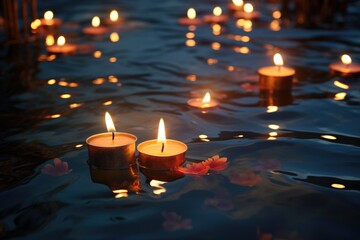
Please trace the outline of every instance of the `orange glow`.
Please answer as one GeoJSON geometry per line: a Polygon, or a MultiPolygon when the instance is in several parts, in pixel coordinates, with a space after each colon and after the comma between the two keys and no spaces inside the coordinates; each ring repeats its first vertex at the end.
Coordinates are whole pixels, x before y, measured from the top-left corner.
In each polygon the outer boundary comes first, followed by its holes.
{"type": "Polygon", "coordinates": [[[105,79],[103,78],[98,78],[92,81],[92,83],[96,85],[100,85],[104,83],[105,79]]]}
{"type": "Polygon", "coordinates": [[[347,85],[336,80],[334,81],[334,85],[340,88],[345,89],[349,89],[349,85],[347,85]]]}
{"type": "Polygon", "coordinates": [[[73,103],[69,105],[70,110],[71,109],[74,109],[82,106],[84,104],[82,103],[73,103]]]}
{"type": "Polygon", "coordinates": [[[105,106],[107,106],[112,104],[114,102],[110,101],[107,101],[102,104],[105,106]]]}
{"type": "Polygon", "coordinates": [[[128,190],[126,189],[119,189],[117,190],[113,190],[113,193],[117,194],[115,196],[115,198],[121,198],[128,197],[128,190]]]}
{"type": "Polygon", "coordinates": [[[191,47],[197,46],[196,45],[196,41],[192,39],[188,39],[186,42],[186,46],[191,47]]]}
{"type": "Polygon", "coordinates": [[[213,15],[218,16],[220,16],[222,14],[222,10],[221,7],[217,6],[213,9],[213,15]]]}
{"type": "Polygon", "coordinates": [[[48,80],[47,84],[48,82],[48,85],[52,85],[56,83],[56,80],[55,79],[52,79],[48,80]]]}
{"type": "Polygon", "coordinates": [[[217,24],[213,24],[212,26],[212,30],[214,35],[220,35],[221,31],[221,25],[217,24]]]}
{"type": "Polygon", "coordinates": [[[244,19],[238,19],[236,22],[236,26],[239,27],[243,27],[245,25],[245,21],[247,20],[244,19]]]}
{"type": "Polygon", "coordinates": [[[344,92],[338,92],[340,93],[336,93],[334,97],[334,100],[344,100],[347,94],[344,92]]]}
{"type": "Polygon", "coordinates": [[[191,75],[187,75],[186,78],[187,80],[192,81],[196,81],[197,80],[197,76],[193,74],[191,75]]]}
{"type": "Polygon", "coordinates": [[[217,42],[213,42],[211,46],[213,50],[220,50],[221,46],[221,44],[217,42]]]}
{"type": "Polygon", "coordinates": [[[211,97],[209,92],[207,92],[204,97],[202,101],[203,104],[207,104],[211,101],[211,97]]]}
{"type": "Polygon", "coordinates": [[[166,183],[167,183],[167,182],[155,180],[151,180],[150,182],[150,186],[158,188],[154,190],[153,189],[153,193],[157,195],[161,195],[159,194],[164,193],[166,192],[166,187],[165,189],[162,185],[166,183]]]}
{"type": "Polygon", "coordinates": [[[102,56],[102,52],[100,51],[95,51],[93,55],[95,59],[96,58],[100,58],[102,56]]]}
{"type": "Polygon", "coordinates": [[[96,16],[92,18],[92,26],[95,27],[99,27],[100,25],[100,18],[97,16],[96,16]]]}
{"type": "Polygon", "coordinates": [[[55,119],[61,117],[61,114],[55,114],[51,115],[45,116],[45,118],[55,119]]]}
{"type": "Polygon", "coordinates": [[[243,27],[245,32],[249,32],[252,31],[252,21],[250,20],[245,20],[244,25],[243,27]]]}
{"type": "Polygon", "coordinates": [[[281,30],[280,23],[278,20],[273,20],[270,24],[270,29],[273,31],[279,31],[281,30]]]}
{"type": "Polygon", "coordinates": [[[55,44],[55,40],[53,35],[47,35],[46,38],[45,42],[47,46],[51,46],[55,44]]]}
{"type": "Polygon", "coordinates": [[[195,19],[196,17],[196,10],[193,8],[189,8],[187,11],[187,17],[190,19],[195,19]]]}
{"type": "Polygon", "coordinates": [[[195,37],[195,33],[191,32],[187,32],[189,33],[186,33],[186,38],[191,39],[195,37]]]}
{"type": "Polygon", "coordinates": [[[243,4],[243,0],[232,0],[233,4],[237,6],[238,7],[242,6],[243,4]]]}
{"type": "Polygon", "coordinates": [[[71,94],[62,94],[61,93],[60,98],[64,99],[68,99],[71,98],[71,94]]]}
{"type": "Polygon", "coordinates": [[[213,59],[211,58],[207,60],[207,64],[209,65],[213,65],[219,62],[218,61],[217,59],[213,59]]]}
{"type": "Polygon", "coordinates": [[[109,62],[113,63],[117,61],[117,58],[115,57],[111,57],[110,59],[109,57],[109,62]]]}
{"type": "Polygon", "coordinates": [[[57,45],[60,46],[64,46],[66,42],[66,40],[64,36],[59,36],[61,37],[58,37],[57,41],[57,45]]]}
{"type": "Polygon", "coordinates": [[[48,21],[52,20],[54,16],[53,12],[51,11],[46,11],[44,14],[44,19],[48,21]]]}
{"type": "Polygon", "coordinates": [[[165,126],[163,118],[161,118],[159,122],[158,133],[157,142],[160,143],[166,143],[166,139],[165,126]]]}
{"type": "Polygon", "coordinates": [[[251,50],[247,47],[235,47],[234,50],[235,52],[244,54],[248,54],[250,51],[251,50]]]}
{"type": "Polygon", "coordinates": [[[350,56],[346,54],[345,54],[341,56],[341,60],[344,65],[350,65],[352,62],[352,60],[350,56]]]}
{"type": "Polygon", "coordinates": [[[107,111],[105,114],[105,119],[106,125],[108,132],[115,132],[116,130],[114,124],[110,115],[107,111]]]}
{"type": "Polygon", "coordinates": [[[278,110],[278,106],[268,106],[267,109],[267,113],[277,112],[278,110]]]}
{"type": "Polygon", "coordinates": [[[118,42],[120,39],[119,35],[117,34],[119,33],[114,32],[110,34],[110,38],[111,42],[118,42]]]}
{"type": "Polygon", "coordinates": [[[68,86],[71,87],[78,87],[79,85],[79,84],[75,82],[71,82],[71,84],[70,82],[68,86]]]}
{"type": "Polygon", "coordinates": [[[253,4],[247,3],[244,5],[244,12],[249,13],[253,12],[254,9],[252,5],[253,4]]]}
{"type": "Polygon", "coordinates": [[[271,132],[270,131],[269,136],[274,137],[278,135],[278,133],[276,132],[271,132]]]}
{"type": "Polygon", "coordinates": [[[68,83],[65,81],[59,81],[58,84],[60,86],[68,86],[68,83]]]}
{"type": "Polygon", "coordinates": [[[273,60],[276,66],[283,66],[283,60],[282,56],[278,53],[276,53],[273,58],[273,60]]]}
{"type": "Polygon", "coordinates": [[[272,15],[274,17],[272,18],[279,19],[281,18],[281,12],[277,10],[275,11],[274,11],[272,15]]]}
{"type": "Polygon", "coordinates": [[[117,83],[118,82],[118,78],[112,75],[111,74],[108,78],[108,81],[112,83],[117,83]]]}
{"type": "Polygon", "coordinates": [[[345,185],[336,183],[332,183],[334,184],[331,184],[331,187],[338,189],[345,189],[346,188],[345,185]]]}
{"type": "Polygon", "coordinates": [[[321,139],[322,138],[330,140],[335,140],[338,139],[334,136],[330,135],[321,135],[321,139]]]}
{"type": "Polygon", "coordinates": [[[228,66],[227,69],[230,73],[231,72],[235,70],[235,67],[233,66],[228,66]]]}
{"type": "Polygon", "coordinates": [[[30,27],[34,30],[35,30],[41,25],[41,21],[39,19],[35,19],[31,24],[30,27]]]}
{"type": "Polygon", "coordinates": [[[110,20],[114,22],[118,21],[119,17],[119,15],[117,11],[116,10],[112,10],[110,13],[110,20]]]}
{"type": "Polygon", "coordinates": [[[241,41],[245,42],[249,42],[250,41],[250,37],[246,36],[242,36],[244,37],[241,37],[241,41]]]}
{"type": "Polygon", "coordinates": [[[269,128],[275,130],[276,130],[280,128],[280,126],[275,124],[272,124],[268,125],[269,128]]]}

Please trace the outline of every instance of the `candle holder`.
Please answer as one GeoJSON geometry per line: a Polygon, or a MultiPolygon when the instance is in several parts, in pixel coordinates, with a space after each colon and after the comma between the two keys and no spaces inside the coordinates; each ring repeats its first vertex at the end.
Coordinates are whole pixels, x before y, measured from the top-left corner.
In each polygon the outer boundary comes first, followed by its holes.
{"type": "Polygon", "coordinates": [[[108,132],[94,135],[86,139],[86,142],[88,146],[89,160],[89,165],[101,169],[119,169],[126,168],[130,165],[135,164],[136,160],[135,155],[135,143],[137,140],[136,136],[128,133],[120,132],[114,132],[114,137],[117,141],[113,145],[109,143],[103,143],[103,141],[110,139],[109,142],[110,142],[112,137],[112,133],[108,132]]]}
{"type": "Polygon", "coordinates": [[[352,63],[352,60],[350,56],[346,54],[345,54],[341,56],[341,62],[335,62],[330,64],[329,67],[331,71],[332,74],[336,75],[340,75],[345,77],[350,76],[355,76],[360,75],[360,64],[354,63],[352,63]]]}
{"type": "Polygon", "coordinates": [[[258,69],[259,79],[259,86],[260,90],[291,90],[292,88],[292,84],[293,78],[295,74],[295,71],[291,68],[281,67],[285,71],[282,73],[276,73],[277,69],[277,67],[275,67],[269,66],[271,67],[266,67],[258,69]],[[273,74],[271,73],[274,72],[273,74]]]}

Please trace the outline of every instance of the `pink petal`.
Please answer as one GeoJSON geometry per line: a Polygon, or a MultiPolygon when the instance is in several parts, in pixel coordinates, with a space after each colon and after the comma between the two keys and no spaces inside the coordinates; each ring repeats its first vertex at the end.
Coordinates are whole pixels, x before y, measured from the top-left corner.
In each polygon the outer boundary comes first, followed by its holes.
{"type": "Polygon", "coordinates": [[[209,167],[204,165],[201,163],[194,163],[192,164],[187,164],[186,167],[180,167],[178,170],[183,173],[185,174],[200,175],[204,175],[208,173],[209,167]]]}
{"type": "Polygon", "coordinates": [[[219,158],[218,154],[211,159],[209,159],[203,162],[204,165],[208,166],[210,170],[218,171],[223,170],[228,167],[229,163],[227,162],[227,158],[225,157],[219,158]]]}
{"type": "Polygon", "coordinates": [[[238,185],[251,187],[254,186],[262,181],[262,179],[260,175],[258,175],[251,171],[247,171],[249,172],[235,173],[233,173],[229,178],[231,183],[238,184],[238,185]]]}

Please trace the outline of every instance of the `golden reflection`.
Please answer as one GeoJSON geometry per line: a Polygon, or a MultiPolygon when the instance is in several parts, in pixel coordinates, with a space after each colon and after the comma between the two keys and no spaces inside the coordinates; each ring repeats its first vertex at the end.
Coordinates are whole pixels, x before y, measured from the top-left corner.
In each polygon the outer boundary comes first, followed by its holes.
{"type": "Polygon", "coordinates": [[[230,73],[231,72],[235,70],[235,67],[233,66],[228,66],[227,69],[230,73]]]}
{"type": "Polygon", "coordinates": [[[270,131],[269,136],[273,137],[278,136],[278,133],[276,132],[271,132],[270,131]]]}
{"type": "Polygon", "coordinates": [[[244,19],[238,19],[236,22],[236,26],[240,28],[244,26],[245,25],[245,21],[247,20],[244,19]]]}
{"type": "Polygon", "coordinates": [[[186,33],[186,38],[191,39],[193,39],[195,37],[195,33],[191,32],[187,32],[189,33],[186,33]]]}
{"type": "Polygon", "coordinates": [[[54,54],[51,55],[47,57],[47,61],[52,61],[56,59],[56,55],[54,54]]]}
{"type": "Polygon", "coordinates": [[[75,145],[75,148],[79,148],[83,147],[83,144],[79,144],[75,145]]]}
{"type": "Polygon", "coordinates": [[[194,25],[189,25],[188,28],[189,31],[195,31],[196,30],[196,26],[194,25]]]}
{"type": "Polygon", "coordinates": [[[208,142],[210,142],[210,140],[206,138],[202,138],[201,141],[208,142]]]}
{"type": "Polygon", "coordinates": [[[248,47],[234,47],[234,51],[238,53],[247,54],[251,51],[250,50],[248,47]]]}
{"type": "Polygon", "coordinates": [[[340,93],[336,93],[334,97],[334,100],[340,100],[338,101],[343,100],[344,100],[347,94],[344,92],[338,92],[340,93]]]}
{"type": "Polygon", "coordinates": [[[193,74],[189,75],[187,75],[186,78],[187,80],[192,81],[196,81],[197,80],[197,76],[193,74]]]}
{"type": "Polygon", "coordinates": [[[47,83],[49,84],[47,85],[52,85],[56,83],[56,80],[54,79],[49,79],[47,83]]]}
{"type": "Polygon", "coordinates": [[[212,27],[212,31],[214,35],[220,35],[221,33],[221,25],[217,24],[214,24],[210,27],[212,27]]]}
{"type": "Polygon", "coordinates": [[[243,4],[243,0],[232,0],[233,4],[238,7],[241,7],[243,4]]]}
{"type": "Polygon", "coordinates": [[[68,86],[68,82],[64,81],[59,81],[58,84],[60,86],[68,86]]]}
{"type": "Polygon", "coordinates": [[[36,30],[41,24],[41,20],[39,19],[35,19],[32,23],[31,21],[31,26],[30,24],[31,29],[36,30]]]}
{"type": "Polygon", "coordinates": [[[276,130],[280,128],[280,126],[275,124],[272,124],[268,125],[269,128],[275,130],[276,130]]]}
{"type": "Polygon", "coordinates": [[[334,83],[334,85],[340,88],[345,89],[349,89],[349,85],[342,83],[337,80],[335,80],[334,83]]]}
{"type": "Polygon", "coordinates": [[[110,99],[110,101],[103,102],[103,105],[106,106],[111,105],[113,103],[110,99]]]}
{"type": "Polygon", "coordinates": [[[278,138],[274,137],[271,136],[266,139],[268,140],[276,140],[278,138]]]}
{"type": "Polygon", "coordinates": [[[84,104],[82,103],[73,103],[69,105],[70,110],[71,109],[74,109],[82,106],[84,104]]]}
{"type": "Polygon", "coordinates": [[[68,99],[71,98],[71,94],[62,94],[61,93],[60,98],[64,99],[68,99]]]}
{"type": "Polygon", "coordinates": [[[188,39],[186,42],[186,46],[191,47],[197,46],[196,45],[196,41],[192,39],[188,39]]]}
{"type": "Polygon", "coordinates": [[[61,114],[52,114],[54,115],[49,115],[45,116],[45,118],[50,119],[55,119],[61,117],[61,114]]]}
{"type": "Polygon", "coordinates": [[[102,52],[100,51],[95,51],[93,55],[95,59],[96,58],[100,58],[102,56],[102,52]]]}
{"type": "Polygon", "coordinates": [[[235,138],[243,138],[245,136],[242,134],[238,135],[236,135],[235,138]]]}
{"type": "Polygon", "coordinates": [[[252,30],[252,21],[250,20],[245,20],[244,24],[243,29],[245,32],[251,32],[252,30]]]}
{"type": "Polygon", "coordinates": [[[96,85],[100,85],[104,83],[105,81],[105,79],[103,78],[98,78],[92,81],[92,83],[96,85]]]}
{"type": "Polygon", "coordinates": [[[115,198],[121,198],[128,197],[128,190],[126,189],[119,189],[117,190],[113,190],[113,193],[117,194],[115,196],[115,198]]]}
{"type": "Polygon", "coordinates": [[[279,111],[278,110],[278,106],[268,106],[267,109],[267,113],[271,113],[279,111]]]}
{"type": "Polygon", "coordinates": [[[273,31],[279,31],[281,30],[280,23],[278,20],[274,20],[272,21],[271,21],[270,25],[270,29],[273,31]]]}
{"type": "Polygon", "coordinates": [[[334,136],[330,135],[321,135],[321,139],[322,138],[330,140],[335,140],[338,139],[334,136]]]}
{"type": "Polygon", "coordinates": [[[243,36],[241,39],[242,42],[249,42],[250,41],[250,37],[246,36],[243,36]]]}
{"type": "Polygon", "coordinates": [[[112,75],[108,76],[108,81],[112,83],[117,83],[118,82],[118,78],[112,75]]]}
{"type": "Polygon", "coordinates": [[[46,38],[45,42],[47,46],[51,46],[55,44],[55,40],[53,35],[47,35],[46,38]]]}
{"type": "Polygon", "coordinates": [[[212,49],[216,51],[219,50],[220,50],[221,46],[221,44],[217,42],[213,42],[211,46],[212,49]]]}
{"type": "Polygon", "coordinates": [[[200,137],[198,138],[203,139],[208,138],[208,136],[204,134],[202,134],[198,136],[200,137]]]}
{"type": "Polygon", "coordinates": [[[282,18],[281,17],[281,12],[278,10],[274,11],[272,14],[273,18],[278,19],[282,18]]]}
{"type": "Polygon", "coordinates": [[[117,34],[119,33],[113,32],[110,34],[110,38],[111,42],[118,42],[120,39],[119,35],[117,34]]]}
{"type": "Polygon", "coordinates": [[[213,65],[219,62],[218,61],[217,59],[210,58],[207,60],[207,64],[209,65],[213,65]]]}
{"type": "Polygon", "coordinates": [[[79,84],[75,82],[72,82],[67,85],[70,87],[78,87],[79,85],[79,84]]]}
{"type": "Polygon", "coordinates": [[[338,189],[345,189],[346,188],[345,185],[337,183],[333,183],[332,185],[331,183],[331,187],[338,189]]]}
{"type": "Polygon", "coordinates": [[[166,188],[162,186],[163,184],[168,183],[164,181],[152,180],[150,182],[150,186],[155,187],[158,189],[154,189],[153,192],[154,194],[159,195],[166,192],[166,188]]]}
{"type": "Polygon", "coordinates": [[[109,57],[109,62],[113,63],[117,61],[117,58],[115,57],[111,57],[110,59],[109,57]]]}

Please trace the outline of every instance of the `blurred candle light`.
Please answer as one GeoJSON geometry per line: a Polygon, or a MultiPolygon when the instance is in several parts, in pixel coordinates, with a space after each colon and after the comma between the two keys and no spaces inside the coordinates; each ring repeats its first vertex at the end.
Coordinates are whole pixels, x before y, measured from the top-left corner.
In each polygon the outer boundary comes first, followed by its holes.
{"type": "Polygon", "coordinates": [[[333,188],[340,189],[345,189],[346,188],[345,185],[337,183],[335,183],[331,184],[332,189],[333,188]]]}
{"type": "Polygon", "coordinates": [[[197,17],[196,10],[193,8],[189,8],[187,11],[187,17],[183,17],[178,20],[179,24],[184,25],[197,25],[202,24],[202,20],[198,18],[197,17]]]}
{"type": "Polygon", "coordinates": [[[349,85],[343,83],[337,80],[335,80],[334,83],[334,85],[340,88],[345,89],[349,89],[350,88],[349,85]]]}
{"type": "Polygon", "coordinates": [[[47,50],[49,53],[58,54],[71,54],[77,51],[77,46],[73,44],[67,44],[64,36],[59,36],[57,40],[56,45],[47,46],[47,50]]]}
{"type": "Polygon", "coordinates": [[[261,15],[260,12],[256,11],[254,11],[254,8],[252,4],[248,3],[245,3],[243,7],[243,11],[239,11],[235,13],[235,17],[237,18],[250,19],[258,19],[260,16],[261,15]]]}
{"type": "Polygon", "coordinates": [[[100,51],[95,51],[93,55],[95,59],[96,58],[100,58],[102,56],[102,52],[100,51]]]}
{"type": "Polygon", "coordinates": [[[340,62],[335,62],[330,64],[329,67],[332,73],[337,74],[339,74],[343,76],[352,76],[359,75],[360,73],[360,64],[354,63],[352,62],[352,58],[347,54],[343,54],[340,59],[342,61],[340,62]]]}
{"type": "Polygon", "coordinates": [[[55,44],[55,40],[53,35],[47,35],[46,38],[45,42],[47,46],[51,46],[55,44]]]}
{"type": "Polygon", "coordinates": [[[110,34],[110,38],[111,42],[118,42],[120,39],[119,35],[117,34],[119,33],[113,32],[110,34]]]}
{"type": "Polygon", "coordinates": [[[203,98],[193,98],[187,101],[187,104],[190,106],[197,108],[204,109],[213,108],[219,105],[219,102],[213,99],[211,99],[211,96],[209,92],[207,92],[204,96],[203,98]]]}
{"type": "Polygon", "coordinates": [[[46,27],[47,28],[56,27],[60,27],[62,22],[60,19],[56,18],[54,18],[54,13],[51,11],[49,10],[44,13],[43,19],[41,19],[41,25],[46,27]]]}
{"type": "Polygon", "coordinates": [[[205,22],[210,23],[223,23],[228,21],[228,16],[222,14],[222,10],[221,7],[217,6],[213,8],[213,14],[211,15],[205,15],[203,19],[204,19],[205,22]]]}
{"type": "Polygon", "coordinates": [[[64,99],[68,99],[71,98],[71,94],[62,94],[61,93],[60,98],[64,99]]]}
{"type": "Polygon", "coordinates": [[[321,135],[321,138],[329,140],[336,140],[337,138],[335,136],[329,135],[321,135]]]}
{"type": "Polygon", "coordinates": [[[105,34],[108,30],[108,28],[101,26],[100,27],[101,22],[100,18],[98,16],[94,16],[91,21],[91,25],[93,26],[85,27],[82,32],[88,35],[100,35],[105,34]]]}
{"type": "Polygon", "coordinates": [[[338,92],[340,93],[336,93],[334,97],[334,100],[336,100],[340,101],[345,99],[347,94],[344,92],[338,92]]]}
{"type": "Polygon", "coordinates": [[[241,11],[243,10],[243,6],[244,4],[243,0],[232,0],[232,2],[228,4],[228,9],[231,11],[241,11]]]}
{"type": "Polygon", "coordinates": [[[112,10],[110,13],[110,17],[109,15],[111,21],[114,22],[118,21],[119,19],[119,15],[117,11],[116,10],[112,10]]]}
{"type": "Polygon", "coordinates": [[[54,79],[49,79],[48,81],[48,85],[54,85],[56,82],[56,80],[54,79]]]}

